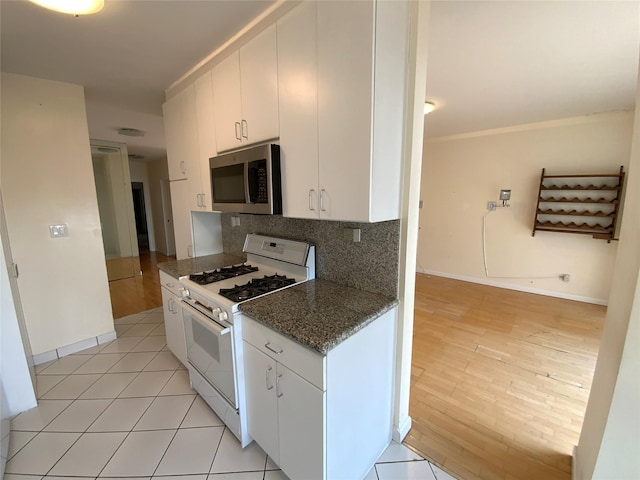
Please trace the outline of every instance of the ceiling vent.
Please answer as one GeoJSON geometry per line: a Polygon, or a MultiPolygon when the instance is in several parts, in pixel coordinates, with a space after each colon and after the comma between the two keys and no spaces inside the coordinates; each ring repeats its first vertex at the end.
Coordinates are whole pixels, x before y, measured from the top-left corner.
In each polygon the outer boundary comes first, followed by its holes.
{"type": "Polygon", "coordinates": [[[121,135],[133,137],[144,137],[145,133],[145,132],[142,131],[134,128],[120,128],[117,132],[121,135]]]}

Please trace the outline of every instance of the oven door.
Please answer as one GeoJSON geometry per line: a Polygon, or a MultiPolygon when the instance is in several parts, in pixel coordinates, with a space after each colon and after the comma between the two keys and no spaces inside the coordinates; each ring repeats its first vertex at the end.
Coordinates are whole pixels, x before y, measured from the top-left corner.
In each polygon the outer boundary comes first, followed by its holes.
{"type": "Polygon", "coordinates": [[[194,368],[237,409],[238,405],[236,395],[232,341],[232,325],[223,325],[204,315],[183,301],[183,312],[188,362],[194,368]]]}

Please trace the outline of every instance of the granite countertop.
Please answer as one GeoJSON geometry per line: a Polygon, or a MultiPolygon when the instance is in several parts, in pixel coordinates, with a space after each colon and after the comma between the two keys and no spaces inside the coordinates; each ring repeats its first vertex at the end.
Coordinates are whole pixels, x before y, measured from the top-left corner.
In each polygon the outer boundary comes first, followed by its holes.
{"type": "Polygon", "coordinates": [[[205,271],[213,270],[219,268],[242,263],[246,261],[246,257],[222,253],[186,259],[161,263],[157,264],[157,268],[174,277],[175,278],[205,271]]]}
{"type": "Polygon", "coordinates": [[[316,279],[239,304],[240,311],[268,327],[290,338],[307,347],[324,354],[398,304],[398,300],[392,297],[363,291],[324,280],[316,279]]]}

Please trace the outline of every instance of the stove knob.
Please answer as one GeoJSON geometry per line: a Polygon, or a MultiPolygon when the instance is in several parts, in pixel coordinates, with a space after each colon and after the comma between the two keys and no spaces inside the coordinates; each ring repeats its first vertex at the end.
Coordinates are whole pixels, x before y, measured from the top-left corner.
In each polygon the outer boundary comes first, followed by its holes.
{"type": "Polygon", "coordinates": [[[184,288],[181,288],[181,291],[182,297],[190,297],[190,293],[188,289],[184,288]]]}
{"type": "Polygon", "coordinates": [[[220,321],[224,321],[228,320],[228,315],[226,311],[221,310],[218,315],[218,320],[220,321]]]}
{"type": "Polygon", "coordinates": [[[212,315],[215,317],[219,317],[220,309],[221,308],[215,308],[211,310],[212,315]]]}

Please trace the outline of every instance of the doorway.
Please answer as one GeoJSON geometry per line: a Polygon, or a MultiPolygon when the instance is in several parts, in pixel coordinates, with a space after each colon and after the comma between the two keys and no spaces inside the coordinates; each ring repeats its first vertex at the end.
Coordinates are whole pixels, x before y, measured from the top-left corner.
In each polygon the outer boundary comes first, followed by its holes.
{"type": "Polygon", "coordinates": [[[146,208],[144,194],[144,184],[141,182],[131,182],[132,189],[133,207],[134,211],[136,232],[139,252],[144,252],[149,250],[149,235],[147,221],[146,208]]]}
{"type": "Polygon", "coordinates": [[[109,281],[133,277],[140,274],[139,252],[132,189],[126,187],[131,184],[126,144],[97,140],[91,140],[91,149],[95,183],[108,278],[109,281]]]}

